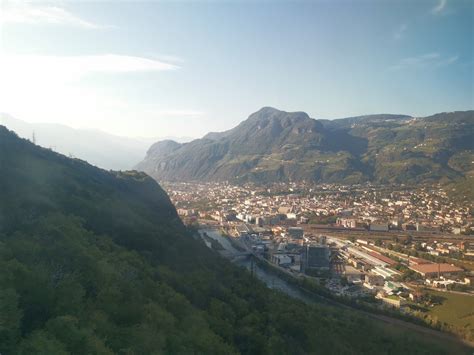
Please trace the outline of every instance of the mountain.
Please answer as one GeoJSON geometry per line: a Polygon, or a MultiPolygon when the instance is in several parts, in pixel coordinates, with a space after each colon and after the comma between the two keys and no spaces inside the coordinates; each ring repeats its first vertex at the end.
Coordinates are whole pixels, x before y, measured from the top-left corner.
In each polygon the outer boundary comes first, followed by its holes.
{"type": "Polygon", "coordinates": [[[69,158],[19,138],[12,132],[0,126],[0,353],[5,354],[222,354],[395,353],[422,353],[439,354],[465,351],[449,341],[445,344],[434,339],[421,337],[410,331],[369,318],[360,312],[323,303],[306,304],[269,289],[246,271],[231,264],[191,235],[181,223],[168,197],[155,181],[144,174],[135,172],[112,172],[99,169],[81,160],[69,158]]]}
{"type": "Polygon", "coordinates": [[[405,115],[383,114],[376,114],[372,115],[368,115],[351,117],[331,120],[318,120],[323,123],[325,127],[335,130],[336,129],[348,129],[356,125],[374,126],[379,125],[385,125],[396,124],[401,122],[405,122],[412,119],[412,117],[405,115]]]}
{"type": "MultiPolygon", "coordinates": [[[[122,137],[95,130],[75,129],[64,125],[47,123],[30,123],[16,119],[6,114],[0,113],[0,124],[5,126],[14,131],[22,138],[31,139],[35,136],[36,143],[44,147],[53,149],[63,154],[70,155],[88,161],[92,164],[105,169],[120,170],[124,170],[131,169],[136,162],[142,159],[148,148],[158,138],[136,138],[122,137]]],[[[182,142],[192,140],[188,138],[175,138],[170,137],[161,139],[177,139],[182,142]]]]}
{"type": "Polygon", "coordinates": [[[354,124],[344,130],[351,135],[364,139],[367,143],[367,149],[360,157],[361,162],[369,166],[374,181],[379,182],[413,183],[424,182],[448,182],[462,180],[474,174],[474,139],[474,111],[461,111],[459,112],[441,113],[427,117],[401,121],[369,122],[362,122],[354,124]]]}
{"type": "Polygon", "coordinates": [[[423,118],[415,118],[404,115],[371,115],[332,120],[315,120],[303,112],[286,112],[265,106],[234,128],[224,132],[212,132],[200,139],[183,144],[169,142],[151,146],[145,158],[135,167],[159,180],[247,181],[262,182],[301,180],[320,182],[355,183],[370,181],[388,183],[407,183],[449,181],[463,178],[472,172],[474,121],[474,111],[443,113],[423,118]]]}

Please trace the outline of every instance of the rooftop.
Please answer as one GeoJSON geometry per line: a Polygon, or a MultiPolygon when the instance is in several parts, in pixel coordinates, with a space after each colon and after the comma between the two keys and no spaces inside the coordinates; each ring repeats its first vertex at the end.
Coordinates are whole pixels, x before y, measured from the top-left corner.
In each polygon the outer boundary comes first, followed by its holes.
{"type": "Polygon", "coordinates": [[[446,263],[436,264],[432,263],[434,264],[424,264],[414,265],[410,267],[413,270],[424,274],[427,273],[432,273],[440,271],[441,273],[446,272],[460,272],[464,270],[460,268],[453,265],[447,264],[446,263]]]}

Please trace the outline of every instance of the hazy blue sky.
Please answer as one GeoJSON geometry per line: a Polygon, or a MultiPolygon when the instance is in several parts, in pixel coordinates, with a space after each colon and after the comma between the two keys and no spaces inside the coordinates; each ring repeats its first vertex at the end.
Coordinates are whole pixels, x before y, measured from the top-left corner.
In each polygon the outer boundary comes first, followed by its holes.
{"type": "Polygon", "coordinates": [[[59,122],[76,127],[96,128],[116,134],[135,136],[200,136],[207,132],[230,128],[264,105],[291,111],[305,111],[314,118],[335,118],[374,113],[400,113],[422,116],[444,111],[472,109],[474,105],[473,32],[474,2],[466,0],[368,1],[317,1],[295,2],[246,1],[236,2],[84,1],[24,2],[1,0],[0,110],[27,121],[59,122]]]}

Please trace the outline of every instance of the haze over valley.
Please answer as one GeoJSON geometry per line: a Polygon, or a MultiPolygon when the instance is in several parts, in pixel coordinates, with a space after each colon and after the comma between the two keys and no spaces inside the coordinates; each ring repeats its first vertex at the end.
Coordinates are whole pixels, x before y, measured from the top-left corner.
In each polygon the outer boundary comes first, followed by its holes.
{"type": "Polygon", "coordinates": [[[0,9],[0,355],[165,354],[267,355],[388,354],[473,355],[474,339],[474,1],[464,0],[155,1],[1,0],[0,9]]]}
{"type": "Polygon", "coordinates": [[[121,170],[130,170],[140,161],[151,144],[159,140],[173,139],[179,142],[186,142],[192,138],[183,137],[139,138],[119,136],[106,133],[98,130],[86,129],[75,129],[62,124],[48,123],[31,123],[20,120],[4,113],[0,113],[0,124],[16,132],[20,137],[35,141],[35,143],[46,148],[50,148],[63,154],[68,155],[85,160],[92,164],[104,169],[121,170]]]}

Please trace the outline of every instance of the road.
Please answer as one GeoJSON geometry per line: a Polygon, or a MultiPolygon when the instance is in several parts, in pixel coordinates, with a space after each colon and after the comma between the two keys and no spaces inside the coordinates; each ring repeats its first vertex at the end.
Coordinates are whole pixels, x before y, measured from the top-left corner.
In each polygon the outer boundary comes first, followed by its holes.
{"type": "MultiPolygon", "coordinates": [[[[254,274],[270,288],[279,290],[289,296],[300,300],[309,304],[319,304],[322,302],[334,306],[357,312],[364,315],[369,318],[380,321],[407,329],[426,335],[453,342],[474,348],[474,343],[459,338],[451,334],[443,332],[388,316],[376,314],[358,309],[339,302],[333,299],[328,298],[314,292],[295,285],[279,277],[278,273],[269,271],[262,268],[257,265],[253,265],[254,274]]],[[[242,252],[234,248],[227,238],[221,235],[220,231],[212,230],[205,230],[210,237],[219,241],[224,248],[229,252],[222,255],[229,257],[233,254],[238,254],[242,252]]],[[[284,269],[272,264],[263,258],[258,259],[275,269],[297,279],[298,276],[284,269]]],[[[250,270],[252,262],[248,259],[240,259],[235,263],[250,270]]]]}

